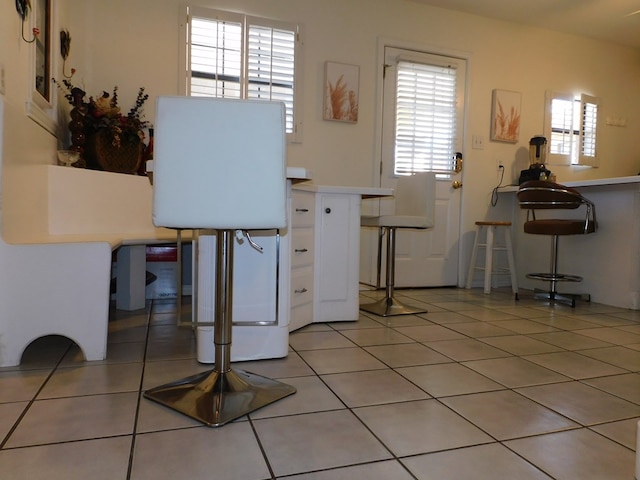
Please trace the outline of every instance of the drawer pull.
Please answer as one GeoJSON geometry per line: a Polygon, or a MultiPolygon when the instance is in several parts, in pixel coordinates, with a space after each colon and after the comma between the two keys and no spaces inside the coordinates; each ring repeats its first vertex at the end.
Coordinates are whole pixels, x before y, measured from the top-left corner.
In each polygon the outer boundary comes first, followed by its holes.
{"type": "Polygon", "coordinates": [[[303,287],[302,289],[298,289],[294,290],[294,293],[298,294],[302,293],[306,293],[308,291],[307,289],[303,287]]]}
{"type": "Polygon", "coordinates": [[[304,248],[300,249],[295,249],[294,251],[297,253],[304,253],[308,252],[308,249],[304,248]]]}
{"type": "Polygon", "coordinates": [[[305,213],[309,211],[309,209],[303,208],[296,208],[295,211],[298,212],[305,213]]]}

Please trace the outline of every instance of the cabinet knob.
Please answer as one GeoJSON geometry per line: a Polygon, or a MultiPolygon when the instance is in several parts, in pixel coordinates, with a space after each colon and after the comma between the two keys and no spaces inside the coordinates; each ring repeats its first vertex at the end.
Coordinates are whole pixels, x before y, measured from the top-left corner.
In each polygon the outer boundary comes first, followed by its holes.
{"type": "Polygon", "coordinates": [[[295,249],[294,251],[297,253],[305,253],[309,250],[305,248],[301,248],[303,249],[295,249]]]}
{"type": "Polygon", "coordinates": [[[298,212],[305,213],[309,211],[308,209],[304,208],[296,208],[295,211],[298,212]]]}
{"type": "Polygon", "coordinates": [[[302,293],[306,293],[308,291],[307,289],[303,287],[302,289],[298,289],[294,290],[294,293],[298,294],[302,293]]]}
{"type": "Polygon", "coordinates": [[[327,208],[329,207],[325,208],[325,212],[326,214],[330,214],[331,212],[331,208],[327,208]]]}

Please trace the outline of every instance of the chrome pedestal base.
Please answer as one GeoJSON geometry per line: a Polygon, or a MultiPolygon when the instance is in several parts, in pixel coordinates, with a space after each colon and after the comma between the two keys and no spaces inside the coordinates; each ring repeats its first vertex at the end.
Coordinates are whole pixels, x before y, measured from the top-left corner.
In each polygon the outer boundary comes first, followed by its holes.
{"type": "Polygon", "coordinates": [[[404,304],[393,297],[387,298],[386,297],[376,302],[368,304],[360,305],[360,310],[376,314],[384,317],[398,315],[425,313],[428,311],[424,309],[404,304]]]}
{"type": "Polygon", "coordinates": [[[557,292],[557,282],[582,282],[582,277],[574,275],[564,274],[553,272],[550,273],[537,273],[527,274],[527,278],[550,282],[550,290],[534,289],[534,299],[544,299],[552,302],[565,304],[575,308],[576,304],[576,300],[582,300],[590,302],[590,294],[569,294],[557,292]]]}
{"type": "Polygon", "coordinates": [[[552,302],[565,304],[575,308],[577,299],[583,301],[590,302],[590,294],[573,294],[561,293],[536,289],[534,291],[534,299],[539,299],[548,300],[552,302]]]}
{"type": "Polygon", "coordinates": [[[214,427],[223,425],[296,392],[294,387],[262,376],[240,370],[230,370],[223,373],[212,370],[198,374],[148,390],[144,393],[144,397],[184,414],[209,426],[214,427]]]}
{"type": "Polygon", "coordinates": [[[216,230],[217,241],[216,246],[215,327],[214,334],[215,360],[214,369],[147,390],[144,397],[184,414],[209,426],[218,427],[296,392],[294,387],[259,375],[231,368],[231,361],[233,297],[233,262],[234,230],[216,230]]]}
{"type": "Polygon", "coordinates": [[[384,317],[398,315],[426,313],[427,309],[407,305],[399,301],[394,297],[395,283],[395,261],[396,227],[388,226],[390,227],[381,227],[379,236],[378,255],[378,285],[380,281],[381,251],[381,243],[383,229],[387,229],[386,262],[386,280],[385,297],[376,302],[367,304],[361,304],[358,309],[384,317]]]}

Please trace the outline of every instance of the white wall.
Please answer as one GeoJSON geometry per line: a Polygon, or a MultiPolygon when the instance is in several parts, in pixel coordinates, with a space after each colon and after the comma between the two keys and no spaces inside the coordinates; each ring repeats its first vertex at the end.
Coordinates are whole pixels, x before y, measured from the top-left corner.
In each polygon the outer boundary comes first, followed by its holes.
{"type": "MultiPolygon", "coordinates": [[[[507,181],[516,181],[520,169],[527,167],[528,138],[543,131],[544,90],[584,92],[602,98],[601,115],[626,117],[628,128],[600,126],[601,168],[552,167],[560,181],[638,174],[640,170],[640,96],[640,52],[597,41],[436,8],[405,0],[199,0],[197,4],[301,23],[304,28],[304,143],[289,146],[289,164],[312,169],[316,183],[365,186],[375,184],[376,116],[379,112],[377,50],[380,37],[420,47],[459,53],[469,58],[468,110],[464,134],[465,162],[463,197],[463,232],[470,232],[476,219],[504,216],[500,202],[495,209],[490,206],[490,193],[497,180],[495,168],[497,158],[505,162],[507,181]],[[328,60],[360,65],[360,113],[357,125],[322,121],[322,87],[324,62],[328,60]],[[519,144],[490,142],[491,90],[498,88],[522,92],[522,120],[519,144]],[[471,134],[485,137],[484,150],[471,149],[471,134]]],[[[73,38],[69,65],[79,69],[74,78],[93,96],[118,84],[122,109],[131,105],[139,86],[145,86],[152,99],[159,94],[177,94],[180,0],[57,0],[68,27],[73,38]]],[[[7,68],[7,112],[14,119],[8,131],[5,162],[52,162],[56,141],[23,115],[26,45],[20,39],[20,24],[11,1],[0,5],[0,60],[7,68]]],[[[153,122],[153,102],[148,103],[147,118],[153,122]]]]}

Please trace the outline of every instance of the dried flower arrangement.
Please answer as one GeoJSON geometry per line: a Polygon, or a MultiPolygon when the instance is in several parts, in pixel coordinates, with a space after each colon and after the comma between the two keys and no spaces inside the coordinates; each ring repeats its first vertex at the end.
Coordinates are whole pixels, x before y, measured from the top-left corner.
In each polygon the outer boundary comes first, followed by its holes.
{"type": "Polygon", "coordinates": [[[104,128],[112,131],[114,146],[119,146],[122,139],[130,139],[136,137],[144,141],[144,134],[143,130],[148,124],[143,118],[143,107],[149,96],[145,91],[145,87],[140,87],[134,104],[126,115],[123,115],[118,104],[118,86],[113,87],[112,95],[105,91],[97,98],[90,96],[86,102],[84,98],[86,93],[80,88],[71,84],[70,80],[64,79],[61,84],[56,82],[59,87],[65,91],[65,97],[73,107],[83,109],[85,127],[87,136],[104,128]]]}
{"type": "MultiPolygon", "coordinates": [[[[111,169],[100,157],[106,157],[109,145],[118,152],[119,157],[123,157],[126,149],[128,154],[140,156],[144,146],[143,142],[145,138],[144,129],[148,126],[148,122],[144,120],[144,105],[149,97],[143,86],[139,88],[135,102],[125,116],[118,104],[118,86],[114,87],[111,94],[105,91],[98,97],[89,96],[87,101],[85,91],[81,88],[72,84],[69,80],[63,78],[62,83],[56,82],[57,86],[64,92],[64,96],[74,108],[71,113],[72,121],[82,125],[81,130],[86,140],[86,149],[81,146],[89,168],[95,168],[132,173],[136,170],[133,166],[125,165],[117,165],[111,169]]],[[[73,141],[73,130],[70,125],[73,141]]]]}

